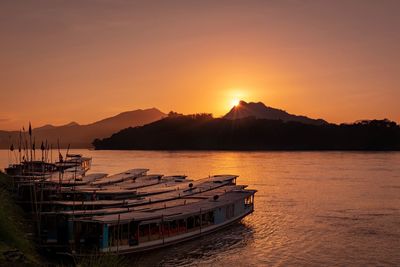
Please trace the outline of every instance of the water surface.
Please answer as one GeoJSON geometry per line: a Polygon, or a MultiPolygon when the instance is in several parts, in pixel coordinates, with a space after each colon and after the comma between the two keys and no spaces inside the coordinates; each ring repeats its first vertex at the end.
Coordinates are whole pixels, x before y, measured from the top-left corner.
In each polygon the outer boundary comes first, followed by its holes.
{"type": "MultiPolygon", "coordinates": [[[[400,153],[318,152],[164,152],[142,151],[103,151],[73,150],[93,157],[92,172],[106,172],[112,174],[131,168],[149,168],[151,173],[161,173],[166,175],[185,174],[194,180],[214,174],[240,174],[238,182],[258,191],[255,200],[255,212],[238,224],[211,235],[168,248],[142,255],[136,263],[149,265],[174,266],[206,265],[223,266],[331,266],[400,265],[400,153]]],[[[0,164],[4,167],[7,163],[7,150],[0,152],[0,164]]]]}

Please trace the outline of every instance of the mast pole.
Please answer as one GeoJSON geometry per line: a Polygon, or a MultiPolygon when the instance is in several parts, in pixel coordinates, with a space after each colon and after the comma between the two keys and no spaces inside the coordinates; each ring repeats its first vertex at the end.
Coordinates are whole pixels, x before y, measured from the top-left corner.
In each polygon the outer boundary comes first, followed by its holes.
{"type": "Polygon", "coordinates": [[[62,156],[60,152],[60,148],[59,139],[57,139],[58,150],[59,156],[59,161],[61,169],[57,171],[59,171],[59,186],[61,190],[61,179],[62,165],[61,167],[62,161],[62,156]]]}
{"type": "Polygon", "coordinates": [[[24,126],[22,127],[23,137],[22,141],[23,153],[23,157],[24,161],[26,161],[28,157],[27,154],[27,146],[26,135],[24,126]]]}
{"type": "Polygon", "coordinates": [[[45,147],[43,141],[42,141],[40,149],[41,149],[41,159],[43,163],[45,160],[44,154],[45,152],[45,147]]]}
{"type": "Polygon", "coordinates": [[[10,159],[10,155],[11,145],[10,147],[11,140],[10,142],[11,136],[9,136],[9,142],[7,152],[7,154],[8,158],[7,156],[8,162],[8,164],[11,165],[12,163],[10,159]]]}
{"type": "Polygon", "coordinates": [[[33,159],[35,162],[36,158],[36,151],[35,153],[36,149],[35,138],[34,136],[34,140],[32,145],[33,155],[33,159]]]}
{"type": "Polygon", "coordinates": [[[34,160],[33,159],[32,143],[32,133],[31,122],[29,122],[29,130],[28,128],[30,143],[29,142],[30,152],[30,161],[34,160]]]}
{"type": "Polygon", "coordinates": [[[22,143],[22,134],[20,129],[19,136],[19,149],[18,147],[19,153],[19,162],[20,164],[22,160],[21,155],[22,149],[21,151],[22,143]]]}

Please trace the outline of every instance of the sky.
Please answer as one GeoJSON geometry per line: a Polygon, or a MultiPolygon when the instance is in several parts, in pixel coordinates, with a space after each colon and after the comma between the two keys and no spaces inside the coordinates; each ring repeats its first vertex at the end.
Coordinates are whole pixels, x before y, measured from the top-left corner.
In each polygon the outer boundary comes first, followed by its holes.
{"type": "Polygon", "coordinates": [[[19,129],[30,121],[37,127],[48,123],[59,125],[74,121],[85,124],[129,110],[155,107],[165,112],[172,110],[186,114],[202,112],[214,113],[215,118],[229,112],[233,100],[260,101],[270,106],[286,110],[290,113],[325,119],[333,123],[351,122],[361,119],[380,119],[387,118],[400,122],[400,15],[400,0],[329,1],[284,1],[188,0],[176,1],[162,0],[129,1],[115,0],[81,1],[37,0],[33,1],[1,0],[0,5],[0,100],[0,130],[19,129]]]}

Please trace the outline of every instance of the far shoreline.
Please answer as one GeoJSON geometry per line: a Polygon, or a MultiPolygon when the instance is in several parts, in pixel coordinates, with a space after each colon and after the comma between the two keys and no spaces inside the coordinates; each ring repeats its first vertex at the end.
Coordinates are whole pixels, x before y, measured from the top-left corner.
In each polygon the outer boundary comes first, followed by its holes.
{"type": "MultiPolygon", "coordinates": [[[[138,151],[142,152],[147,151],[152,152],[386,152],[384,153],[391,152],[400,152],[400,149],[389,149],[385,150],[369,149],[313,149],[99,149],[83,147],[70,147],[69,150],[78,150],[101,151],[138,151]]],[[[9,151],[9,149],[5,148],[0,148],[0,151],[9,151]]],[[[60,150],[67,150],[67,148],[60,148],[60,150]]],[[[53,151],[57,151],[57,149],[53,149],[53,151]]]]}

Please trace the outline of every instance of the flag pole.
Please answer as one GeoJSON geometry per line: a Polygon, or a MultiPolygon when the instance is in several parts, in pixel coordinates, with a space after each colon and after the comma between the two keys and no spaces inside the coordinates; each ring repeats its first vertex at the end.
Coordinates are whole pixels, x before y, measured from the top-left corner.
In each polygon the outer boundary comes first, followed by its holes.
{"type": "Polygon", "coordinates": [[[33,156],[34,157],[33,159],[35,162],[36,158],[36,151],[35,153],[36,147],[35,142],[35,138],[34,136],[33,146],[32,144],[33,156]]]}
{"type": "Polygon", "coordinates": [[[41,149],[41,159],[44,163],[44,153],[45,149],[43,141],[42,141],[40,149],[41,149]]]}

